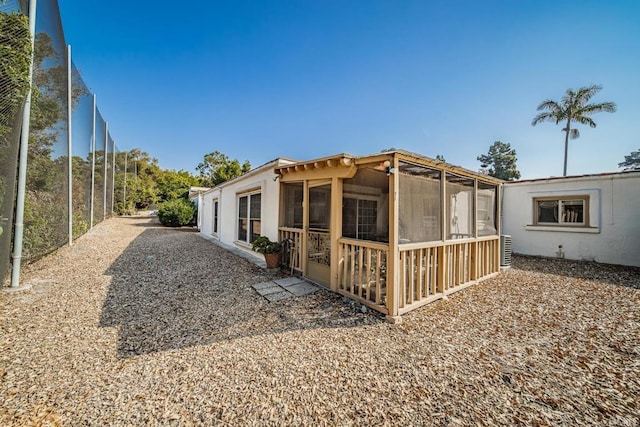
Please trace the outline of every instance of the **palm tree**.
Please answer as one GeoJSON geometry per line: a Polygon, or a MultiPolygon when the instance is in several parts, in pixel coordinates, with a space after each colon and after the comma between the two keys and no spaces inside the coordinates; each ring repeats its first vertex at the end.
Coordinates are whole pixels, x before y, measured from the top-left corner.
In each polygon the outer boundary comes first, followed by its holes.
{"type": "Polygon", "coordinates": [[[577,90],[568,89],[559,102],[552,100],[545,100],[537,107],[537,111],[543,111],[536,116],[532,122],[532,127],[543,121],[551,121],[557,124],[566,121],[566,127],[562,129],[565,133],[564,167],[563,176],[567,176],[567,165],[568,145],[569,137],[576,139],[580,135],[578,129],[571,128],[571,123],[586,124],[595,129],[596,124],[589,116],[594,113],[601,112],[608,112],[612,113],[616,111],[616,104],[613,102],[606,102],[594,104],[587,104],[587,102],[603,88],[599,85],[592,85],[587,87],[582,87],[577,90]]]}

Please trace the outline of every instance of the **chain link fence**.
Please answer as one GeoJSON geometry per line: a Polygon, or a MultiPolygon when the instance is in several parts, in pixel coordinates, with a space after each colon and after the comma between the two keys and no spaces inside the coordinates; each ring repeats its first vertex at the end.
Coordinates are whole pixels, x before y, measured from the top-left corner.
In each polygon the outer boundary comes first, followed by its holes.
{"type": "Polygon", "coordinates": [[[34,45],[32,57],[26,1],[7,0],[0,3],[0,283],[4,283],[10,270],[16,205],[16,185],[19,160],[19,150],[25,100],[31,86],[31,104],[28,141],[22,258],[25,262],[33,261],[68,243],[111,215],[114,209],[114,194],[124,190],[115,188],[116,158],[119,154],[106,122],[96,106],[95,99],[71,58],[65,38],[57,0],[37,0],[34,45]],[[29,79],[29,66],[34,68],[30,86],[29,79]]]}

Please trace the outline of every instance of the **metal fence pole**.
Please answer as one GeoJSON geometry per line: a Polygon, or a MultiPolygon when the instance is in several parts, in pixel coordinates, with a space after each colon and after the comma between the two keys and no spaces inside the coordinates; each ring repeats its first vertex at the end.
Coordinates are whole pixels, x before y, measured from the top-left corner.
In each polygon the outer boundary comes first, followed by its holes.
{"type": "Polygon", "coordinates": [[[72,175],[73,171],[72,158],[72,76],[71,45],[68,45],[67,54],[67,76],[68,80],[67,89],[67,100],[68,104],[67,106],[68,136],[67,140],[68,144],[68,226],[68,243],[70,247],[73,242],[73,179],[72,175]]]}
{"type": "Polygon", "coordinates": [[[109,135],[108,128],[108,122],[105,121],[105,132],[104,151],[103,156],[104,160],[103,164],[103,215],[102,220],[104,221],[106,218],[107,187],[108,169],[107,167],[108,163],[107,161],[108,157],[108,139],[109,135]]]}
{"type": "Polygon", "coordinates": [[[96,132],[95,128],[96,122],[96,96],[94,93],[93,96],[92,126],[91,146],[92,158],[91,186],[90,216],[90,228],[93,228],[94,222],[95,181],[95,151],[96,145],[95,141],[96,137],[96,132]]]}
{"type": "Polygon", "coordinates": [[[19,158],[15,224],[14,229],[14,246],[12,270],[11,288],[16,289],[20,288],[20,273],[23,245],[24,223],[24,212],[26,189],[27,165],[28,146],[30,127],[31,97],[33,75],[34,49],[37,0],[31,0],[28,2],[29,22],[29,27],[31,39],[31,62],[28,75],[29,87],[24,106],[21,132],[19,158]]]}
{"type": "Polygon", "coordinates": [[[124,177],[123,196],[123,209],[127,209],[126,197],[127,183],[127,164],[128,152],[125,152],[124,171],[124,177]]]}
{"type": "Polygon", "coordinates": [[[115,173],[116,169],[115,165],[116,161],[116,149],[115,142],[113,142],[112,151],[112,176],[111,209],[111,214],[112,216],[114,211],[115,195],[115,173]]]}

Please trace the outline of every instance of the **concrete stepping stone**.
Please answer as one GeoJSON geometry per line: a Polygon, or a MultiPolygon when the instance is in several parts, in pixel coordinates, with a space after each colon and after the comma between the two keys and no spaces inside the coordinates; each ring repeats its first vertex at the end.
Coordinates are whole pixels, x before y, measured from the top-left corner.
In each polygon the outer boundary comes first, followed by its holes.
{"type": "Polygon", "coordinates": [[[264,289],[265,288],[269,288],[274,286],[274,282],[272,281],[267,281],[269,282],[264,282],[252,285],[251,287],[255,289],[256,290],[264,289]]]}
{"type": "Polygon", "coordinates": [[[283,290],[279,286],[280,292],[272,293],[264,295],[263,296],[270,302],[274,302],[289,298],[292,298],[294,295],[291,293],[283,290]]]}
{"type": "Polygon", "coordinates": [[[286,288],[288,292],[289,292],[296,296],[302,296],[307,295],[316,291],[319,290],[318,286],[309,282],[303,281],[300,283],[291,285],[286,288]]]}
{"type": "Polygon", "coordinates": [[[293,285],[294,285],[306,282],[303,279],[295,277],[288,277],[286,278],[280,279],[273,281],[277,284],[283,287],[283,288],[287,288],[293,285]]]}
{"type": "Polygon", "coordinates": [[[256,289],[256,290],[260,295],[265,296],[271,294],[282,292],[284,291],[283,288],[279,286],[274,283],[273,282],[271,287],[265,287],[260,289],[256,289]]]}

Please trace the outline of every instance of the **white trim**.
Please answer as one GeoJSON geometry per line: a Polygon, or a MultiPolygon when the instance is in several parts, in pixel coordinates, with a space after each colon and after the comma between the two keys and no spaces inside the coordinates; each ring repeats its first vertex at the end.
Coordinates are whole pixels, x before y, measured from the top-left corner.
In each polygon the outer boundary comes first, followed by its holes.
{"type": "Polygon", "coordinates": [[[264,199],[263,194],[262,187],[256,188],[254,185],[251,190],[245,192],[241,189],[236,192],[235,230],[234,243],[239,244],[244,247],[245,245],[250,248],[251,241],[243,241],[239,240],[239,222],[241,218],[239,216],[239,202],[242,197],[247,197],[247,239],[250,240],[251,236],[251,196],[259,194],[261,195],[260,202],[260,212],[261,234],[262,236],[263,206],[264,199]]]}
{"type": "Polygon", "coordinates": [[[211,235],[215,237],[219,237],[220,220],[220,207],[219,198],[212,198],[212,226],[211,235]]]}
{"type": "Polygon", "coordinates": [[[595,234],[600,233],[600,227],[592,227],[576,226],[576,227],[557,225],[552,226],[544,225],[525,225],[525,229],[529,231],[536,231],[559,232],[584,233],[588,233],[595,234]]]}

